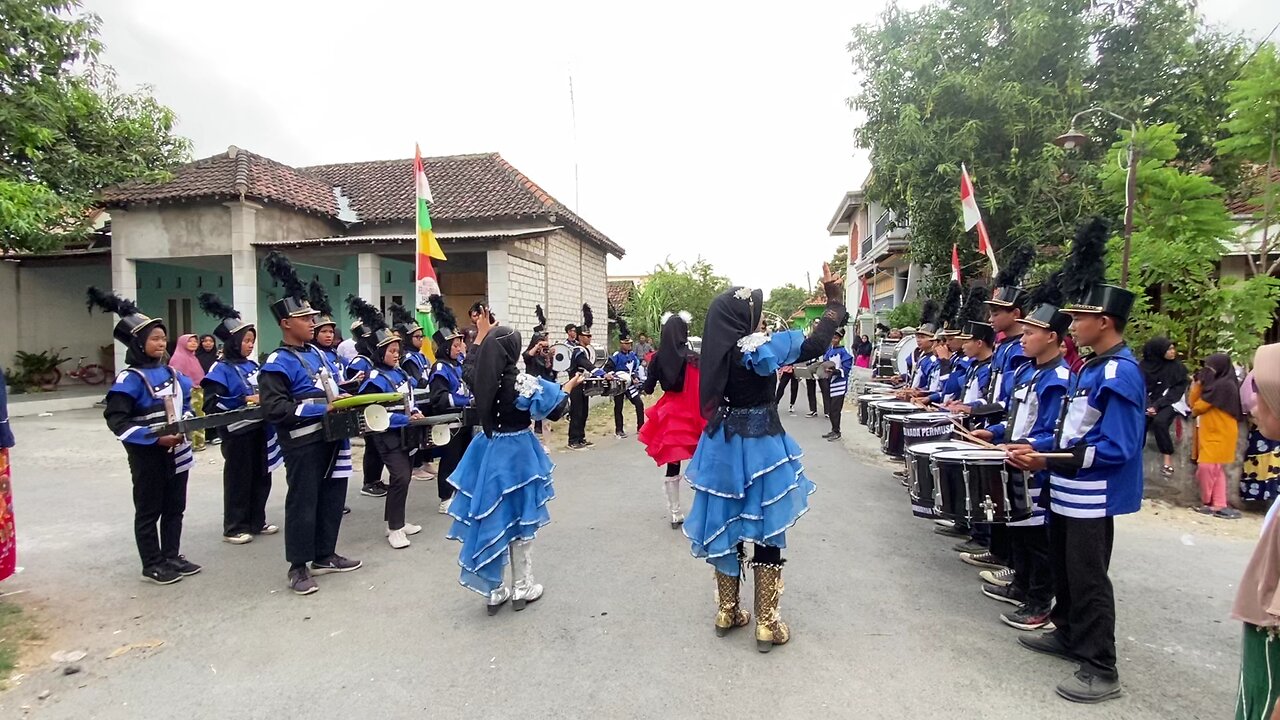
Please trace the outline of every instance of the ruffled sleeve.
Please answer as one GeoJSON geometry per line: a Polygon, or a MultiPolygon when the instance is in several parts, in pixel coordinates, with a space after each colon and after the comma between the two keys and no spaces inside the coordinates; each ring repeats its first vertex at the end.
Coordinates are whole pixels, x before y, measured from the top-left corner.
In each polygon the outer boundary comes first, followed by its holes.
{"type": "Polygon", "coordinates": [[[757,335],[747,336],[739,341],[739,347],[743,350],[742,359],[743,365],[758,375],[767,376],[775,373],[783,366],[793,363],[799,357],[805,338],[803,332],[798,330],[774,333],[770,336],[757,335]]]}
{"type": "Polygon", "coordinates": [[[545,419],[555,411],[565,400],[566,395],[559,385],[554,382],[523,373],[517,377],[516,384],[517,393],[515,403],[517,409],[528,413],[535,419],[545,419]]]}

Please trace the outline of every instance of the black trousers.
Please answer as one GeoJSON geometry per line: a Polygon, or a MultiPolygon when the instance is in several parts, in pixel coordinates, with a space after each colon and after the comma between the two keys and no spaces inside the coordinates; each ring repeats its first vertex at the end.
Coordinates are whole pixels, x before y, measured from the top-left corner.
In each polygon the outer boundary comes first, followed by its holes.
{"type": "Polygon", "coordinates": [[[1011,526],[1007,528],[1011,566],[1015,573],[1013,586],[1025,596],[1029,606],[1039,609],[1047,609],[1052,601],[1054,594],[1053,572],[1049,554],[1049,534],[1046,524],[1037,526],[1011,526]]]}
{"type": "MultiPolygon", "coordinates": [[[[752,562],[757,563],[779,565],[784,563],[781,557],[781,548],[774,546],[759,544],[753,544],[753,551],[752,562]]],[[[745,557],[745,543],[738,543],[738,552],[740,557],[745,557]]]]}
{"type": "Polygon", "coordinates": [[[453,434],[449,443],[441,449],[441,457],[438,469],[437,479],[438,498],[443,501],[453,496],[454,488],[447,480],[457,467],[473,438],[473,426],[464,426],[453,434]]]}
{"type": "Polygon", "coordinates": [[[579,388],[572,391],[570,398],[568,439],[570,443],[577,443],[585,441],[586,437],[585,427],[589,411],[588,399],[584,391],[579,388]]]}
{"type": "Polygon", "coordinates": [[[1113,589],[1108,574],[1114,539],[1113,517],[1083,519],[1071,518],[1051,513],[1049,519],[1050,555],[1056,601],[1051,617],[1056,627],[1057,636],[1070,651],[1081,659],[1084,668],[1098,675],[1109,678],[1117,678],[1115,634],[1115,603],[1113,589]]]}
{"type": "Polygon", "coordinates": [[[680,462],[666,463],[666,472],[665,477],[670,478],[677,478],[680,474],[681,466],[680,462]]]}
{"type": "Polygon", "coordinates": [[[347,479],[336,479],[329,477],[338,452],[338,443],[319,442],[284,450],[287,486],[285,505],[285,543],[286,559],[295,567],[311,561],[323,560],[335,554],[347,489],[347,479]]]}
{"type": "MultiPolygon", "coordinates": [[[[786,389],[790,387],[790,393],[789,406],[794,407],[797,399],[800,382],[800,379],[795,377],[794,374],[787,374],[779,384],[775,400],[775,404],[779,404],[786,389]]],[[[816,412],[817,408],[816,385],[815,380],[805,380],[807,396],[810,412],[816,412]]]]}
{"type": "Polygon", "coordinates": [[[135,510],[134,533],[143,570],[179,556],[183,519],[186,504],[188,472],[175,473],[174,457],[167,449],[157,446],[144,446],[124,443],[132,478],[132,493],[135,510]]]}
{"type": "Polygon", "coordinates": [[[1153,416],[1146,416],[1146,429],[1154,435],[1158,450],[1161,454],[1174,455],[1174,444],[1171,434],[1171,426],[1177,414],[1171,405],[1161,409],[1153,416]]]}
{"type": "Polygon", "coordinates": [[[637,430],[643,426],[645,419],[644,415],[645,409],[643,401],[639,395],[633,397],[625,395],[625,394],[614,396],[614,408],[615,430],[618,434],[623,432],[623,413],[624,401],[628,401],[634,404],[637,422],[637,430]]]}
{"type": "Polygon", "coordinates": [[[382,470],[385,465],[375,444],[369,441],[366,435],[362,463],[363,485],[367,486],[381,481],[382,470]]]}
{"type": "Polygon", "coordinates": [[[828,397],[826,402],[826,406],[831,425],[832,432],[837,433],[841,432],[841,422],[842,412],[845,400],[845,395],[831,396],[828,392],[828,397]]]}
{"type": "Polygon", "coordinates": [[[224,433],[221,451],[224,461],[223,481],[224,489],[224,536],[231,536],[243,533],[258,534],[266,524],[266,514],[265,507],[271,491],[271,477],[268,467],[266,440],[267,434],[265,427],[260,425],[238,434],[224,433]]]}
{"type": "Polygon", "coordinates": [[[413,467],[409,448],[402,444],[399,430],[393,430],[389,432],[366,436],[366,446],[374,445],[387,469],[389,478],[388,491],[385,500],[384,519],[391,530],[402,529],[405,523],[405,513],[408,493],[413,467]]]}

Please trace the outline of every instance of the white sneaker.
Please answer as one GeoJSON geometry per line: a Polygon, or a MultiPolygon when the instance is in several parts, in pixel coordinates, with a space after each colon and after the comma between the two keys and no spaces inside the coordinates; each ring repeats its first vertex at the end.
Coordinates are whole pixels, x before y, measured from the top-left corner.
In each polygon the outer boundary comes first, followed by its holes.
{"type": "Polygon", "coordinates": [[[438,513],[447,515],[449,510],[449,506],[453,498],[449,498],[441,501],[438,508],[438,513]]]}
{"type": "Polygon", "coordinates": [[[239,534],[223,537],[224,542],[235,545],[242,545],[252,542],[253,536],[248,533],[239,533],[239,534]]]}
{"type": "Polygon", "coordinates": [[[260,530],[260,534],[267,535],[273,535],[278,533],[280,529],[277,525],[271,524],[267,524],[260,530]]]}
{"type": "Polygon", "coordinates": [[[436,473],[433,472],[425,465],[413,470],[411,474],[411,477],[416,480],[432,480],[436,478],[436,473]]]}
{"type": "Polygon", "coordinates": [[[401,529],[389,531],[387,537],[390,546],[396,549],[402,549],[410,546],[410,542],[403,528],[401,529]]]}
{"type": "Polygon", "coordinates": [[[402,528],[404,532],[407,536],[418,534],[422,530],[422,526],[421,526],[406,522],[402,528]]]}

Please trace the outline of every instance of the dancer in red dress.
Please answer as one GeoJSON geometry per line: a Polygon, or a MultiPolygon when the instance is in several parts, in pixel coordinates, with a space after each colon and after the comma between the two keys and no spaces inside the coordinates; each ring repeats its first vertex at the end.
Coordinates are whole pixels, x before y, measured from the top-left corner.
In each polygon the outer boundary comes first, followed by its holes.
{"type": "Polygon", "coordinates": [[[678,314],[669,313],[663,316],[660,345],[651,362],[643,392],[650,395],[660,383],[664,391],[662,398],[646,411],[646,421],[638,434],[639,440],[646,445],[646,451],[657,464],[666,468],[664,484],[672,529],[678,528],[684,521],[679,499],[679,489],[681,481],[681,463],[692,458],[706,423],[699,408],[699,385],[698,354],[692,350],[688,342],[690,315],[683,311],[678,314]]]}

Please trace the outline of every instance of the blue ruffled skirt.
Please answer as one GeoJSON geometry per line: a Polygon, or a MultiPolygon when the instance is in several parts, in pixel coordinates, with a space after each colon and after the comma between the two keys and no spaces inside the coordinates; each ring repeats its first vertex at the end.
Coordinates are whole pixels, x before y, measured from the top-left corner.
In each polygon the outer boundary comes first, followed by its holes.
{"type": "Polygon", "coordinates": [[[475,435],[458,466],[446,480],[457,489],[448,511],[454,519],[447,537],[462,543],[459,557],[460,585],[486,596],[502,584],[504,568],[509,562],[509,543],[519,540],[533,540],[538,529],[551,521],[546,506],[555,496],[552,481],[553,464],[531,430],[527,429],[516,433],[498,434],[491,438],[482,433],[475,435]]]}
{"type": "Polygon", "coordinates": [[[786,547],[785,533],[808,509],[808,497],[817,488],[806,476],[800,460],[804,452],[786,433],[758,437],[726,436],[722,427],[713,434],[704,433],[685,473],[696,494],[683,526],[685,535],[691,540],[692,555],[705,559],[723,573],[734,576],[740,574],[736,546],[744,541],[782,548],[786,547]]]}

